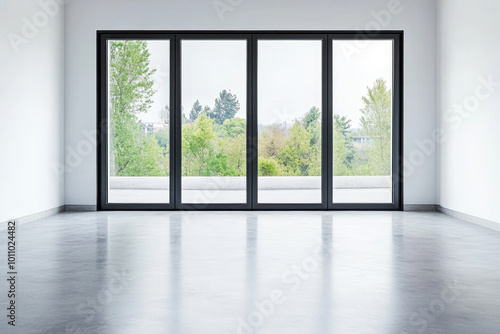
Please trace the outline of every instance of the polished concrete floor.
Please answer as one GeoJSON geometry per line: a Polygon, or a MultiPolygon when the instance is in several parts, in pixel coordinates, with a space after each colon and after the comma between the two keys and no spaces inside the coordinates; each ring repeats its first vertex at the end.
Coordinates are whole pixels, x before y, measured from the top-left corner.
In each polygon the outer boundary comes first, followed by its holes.
{"type": "MultiPolygon", "coordinates": [[[[99,212],[95,213],[65,213],[19,226],[17,231],[18,265],[16,329],[7,326],[7,281],[0,285],[1,333],[73,333],[268,334],[273,333],[296,334],[366,334],[461,333],[500,334],[500,233],[436,213],[367,212],[99,212]]],[[[1,230],[2,267],[6,273],[6,230],[1,230]]]]}

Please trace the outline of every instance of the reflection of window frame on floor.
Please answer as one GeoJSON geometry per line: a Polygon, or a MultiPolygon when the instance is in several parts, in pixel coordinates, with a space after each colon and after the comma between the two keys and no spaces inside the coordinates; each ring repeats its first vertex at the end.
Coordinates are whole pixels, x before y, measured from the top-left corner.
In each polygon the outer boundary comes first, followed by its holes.
{"type": "MultiPolygon", "coordinates": [[[[361,32],[307,31],[274,31],[270,32],[254,31],[221,32],[211,31],[98,31],[97,36],[98,65],[97,70],[97,127],[98,131],[97,186],[98,208],[102,210],[172,210],[176,209],[197,210],[249,210],[253,209],[278,210],[401,210],[403,201],[402,162],[403,70],[403,31],[384,31],[373,33],[361,32]],[[225,203],[214,204],[208,203],[181,203],[182,184],[181,167],[181,143],[182,119],[180,115],[181,105],[181,40],[246,40],[247,47],[246,130],[247,159],[246,166],[246,203],[237,204],[225,203]],[[258,203],[258,161],[256,157],[258,146],[257,94],[258,56],[258,44],[259,40],[319,40],[322,44],[321,56],[322,78],[321,133],[321,203],[258,203]],[[108,155],[109,150],[108,129],[108,42],[114,40],[170,40],[170,86],[169,167],[168,192],[170,201],[163,203],[110,203],[109,198],[108,155]],[[332,147],[333,133],[332,46],[333,40],[349,40],[367,39],[372,40],[392,40],[393,44],[392,113],[392,203],[333,203],[333,156],[332,147]]],[[[155,132],[154,125],[143,122],[143,131],[155,132]]]]}

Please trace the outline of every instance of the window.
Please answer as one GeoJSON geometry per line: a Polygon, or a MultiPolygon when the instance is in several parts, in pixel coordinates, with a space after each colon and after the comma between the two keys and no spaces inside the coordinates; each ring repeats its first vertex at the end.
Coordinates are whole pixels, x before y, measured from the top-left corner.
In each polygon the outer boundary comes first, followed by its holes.
{"type": "Polygon", "coordinates": [[[199,207],[204,204],[219,203],[236,203],[245,204],[247,200],[246,177],[247,162],[246,155],[247,122],[246,117],[246,97],[247,83],[246,72],[247,40],[192,40],[182,38],[181,43],[181,77],[182,159],[181,202],[195,204],[199,207]]]}
{"type": "Polygon", "coordinates": [[[322,184],[321,180],[322,170],[322,97],[322,39],[301,40],[297,39],[269,40],[264,38],[258,39],[257,79],[258,168],[258,203],[313,203],[320,204],[322,200],[322,184]]]}
{"type": "Polygon", "coordinates": [[[103,210],[136,209],[372,209],[399,210],[402,206],[401,144],[402,136],[402,32],[381,32],[369,35],[359,32],[206,32],[146,32],[98,31],[98,205],[103,210]]]}
{"type": "Polygon", "coordinates": [[[392,203],[392,126],[393,48],[393,40],[364,40],[362,49],[356,46],[357,40],[332,40],[332,72],[333,82],[332,86],[333,106],[333,203],[392,203]],[[356,50],[355,54],[345,50],[356,50]]]}

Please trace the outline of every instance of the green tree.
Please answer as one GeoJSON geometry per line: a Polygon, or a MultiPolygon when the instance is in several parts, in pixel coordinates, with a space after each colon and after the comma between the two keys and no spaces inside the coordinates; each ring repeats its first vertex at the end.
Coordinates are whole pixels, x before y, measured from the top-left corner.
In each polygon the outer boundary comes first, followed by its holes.
{"type": "Polygon", "coordinates": [[[302,120],[306,129],[310,135],[310,145],[316,149],[321,149],[321,127],[320,116],[321,116],[319,108],[313,106],[305,115],[302,120]]]}
{"type": "Polygon", "coordinates": [[[129,160],[128,162],[122,170],[119,176],[168,176],[168,160],[164,158],[163,151],[153,136],[144,136],[139,150],[135,152],[134,159],[129,160]]]}
{"type": "Polygon", "coordinates": [[[185,167],[183,173],[185,175],[193,175],[197,176],[206,175],[210,175],[210,172],[208,163],[210,156],[210,154],[214,152],[213,147],[213,141],[215,137],[212,127],[212,121],[206,114],[202,114],[192,125],[184,125],[182,132],[182,142],[185,167]]]}
{"type": "Polygon", "coordinates": [[[169,145],[169,132],[167,131],[159,131],[154,134],[155,139],[156,139],[159,146],[168,151],[169,145]]]}
{"type": "Polygon", "coordinates": [[[233,137],[221,140],[219,147],[222,147],[227,157],[227,172],[226,176],[246,176],[246,134],[240,134],[233,137]]]}
{"type": "Polygon", "coordinates": [[[236,96],[229,91],[225,90],[220,92],[219,97],[215,101],[215,105],[213,109],[207,114],[210,118],[214,119],[217,124],[223,124],[226,119],[230,119],[234,117],[239,110],[240,106],[239,102],[236,96]]]}
{"type": "Polygon", "coordinates": [[[368,88],[367,95],[362,98],[365,107],[361,111],[361,124],[364,131],[370,140],[367,157],[368,157],[367,166],[371,175],[390,175],[391,168],[391,91],[387,88],[386,83],[383,79],[377,79],[372,88],[368,88]]]}
{"type": "Polygon", "coordinates": [[[278,163],[272,158],[259,158],[258,165],[258,172],[259,176],[279,176],[280,174],[280,169],[278,163]]]}
{"type": "Polygon", "coordinates": [[[193,122],[198,118],[202,111],[202,107],[198,100],[194,103],[189,115],[189,119],[192,123],[193,122]]]}
{"type": "Polygon", "coordinates": [[[351,130],[351,124],[352,120],[347,118],[346,116],[341,116],[335,113],[334,118],[334,126],[344,137],[345,149],[345,158],[344,163],[348,169],[351,169],[353,163],[355,159],[356,151],[354,147],[351,130]]]}
{"type": "Polygon", "coordinates": [[[246,134],[246,120],[241,118],[234,118],[232,119],[226,119],[222,125],[223,135],[226,137],[230,137],[232,138],[237,136],[246,134]]]}
{"type": "Polygon", "coordinates": [[[155,139],[144,134],[138,115],[148,111],[152,104],[152,98],[154,94],[152,76],[156,70],[150,67],[150,55],[146,41],[113,41],[110,46],[109,79],[111,111],[110,134],[111,138],[111,175],[118,176],[161,176],[166,174],[162,151],[155,139]]]}
{"type": "Polygon", "coordinates": [[[334,126],[333,133],[333,176],[344,176],[349,174],[347,166],[345,165],[346,155],[347,150],[346,147],[346,140],[339,127],[334,126]]]}
{"type": "Polygon", "coordinates": [[[287,127],[286,123],[276,123],[266,127],[259,131],[259,156],[266,157],[275,157],[284,144],[287,136],[287,127]]]}
{"type": "Polygon", "coordinates": [[[291,128],[289,133],[283,146],[279,151],[276,157],[283,167],[285,174],[292,176],[309,175],[308,170],[311,163],[310,156],[311,151],[310,148],[310,140],[309,133],[297,120],[291,128]]]}
{"type": "Polygon", "coordinates": [[[310,141],[310,149],[309,156],[310,164],[308,170],[308,175],[321,175],[321,130],[321,115],[320,111],[318,107],[313,106],[305,115],[302,120],[304,126],[309,133],[310,141]]]}
{"type": "Polygon", "coordinates": [[[305,115],[303,118],[304,126],[307,130],[310,126],[312,126],[319,123],[321,114],[320,115],[320,111],[318,107],[313,106],[305,115]]]}

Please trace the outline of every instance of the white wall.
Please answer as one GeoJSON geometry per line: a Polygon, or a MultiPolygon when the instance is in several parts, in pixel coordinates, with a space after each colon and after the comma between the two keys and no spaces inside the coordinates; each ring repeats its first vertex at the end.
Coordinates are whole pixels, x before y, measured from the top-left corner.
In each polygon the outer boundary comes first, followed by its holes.
{"type": "MultiPolygon", "coordinates": [[[[265,30],[303,30],[322,29],[326,30],[377,29],[366,24],[374,20],[373,11],[387,10],[389,3],[400,2],[401,11],[382,24],[383,29],[405,30],[405,62],[406,66],[405,81],[405,147],[409,170],[405,186],[405,204],[435,204],[436,159],[433,145],[429,154],[411,153],[420,151],[415,142],[429,137],[436,126],[436,82],[435,78],[436,62],[436,43],[435,0],[355,0],[230,0],[232,4],[240,3],[224,14],[222,21],[214,7],[213,0],[87,0],[70,2],[66,7],[66,35],[65,39],[66,77],[66,147],[75,151],[89,142],[84,133],[95,131],[96,107],[96,77],[96,30],[107,29],[178,29],[193,30],[197,29],[230,30],[246,29],[265,30]]],[[[96,164],[95,151],[88,153],[82,148],[81,154],[71,162],[72,166],[66,174],[65,196],[66,204],[83,205],[96,205],[96,164]]],[[[219,0],[226,4],[229,0],[219,0]]]]}
{"type": "Polygon", "coordinates": [[[440,145],[439,178],[439,204],[446,208],[500,223],[500,155],[499,151],[500,139],[500,37],[498,31],[498,22],[500,18],[500,0],[440,0],[438,9],[439,51],[438,71],[440,99],[438,105],[438,115],[439,125],[446,137],[440,145]],[[491,93],[481,82],[480,77],[487,79],[491,77],[497,83],[497,87],[490,87],[491,93]],[[455,106],[465,105],[462,114],[455,106]]]}
{"type": "Polygon", "coordinates": [[[55,208],[64,204],[64,176],[51,167],[63,162],[63,152],[64,132],[63,128],[64,86],[64,16],[62,10],[50,16],[43,11],[38,2],[34,0],[12,1],[1,0],[0,5],[0,89],[1,93],[0,104],[0,158],[0,222],[55,208]],[[17,50],[9,40],[9,33],[15,34],[20,38],[24,38],[22,29],[25,24],[23,18],[33,23],[33,15],[40,20],[37,30],[25,30],[27,37],[17,50]]]}

